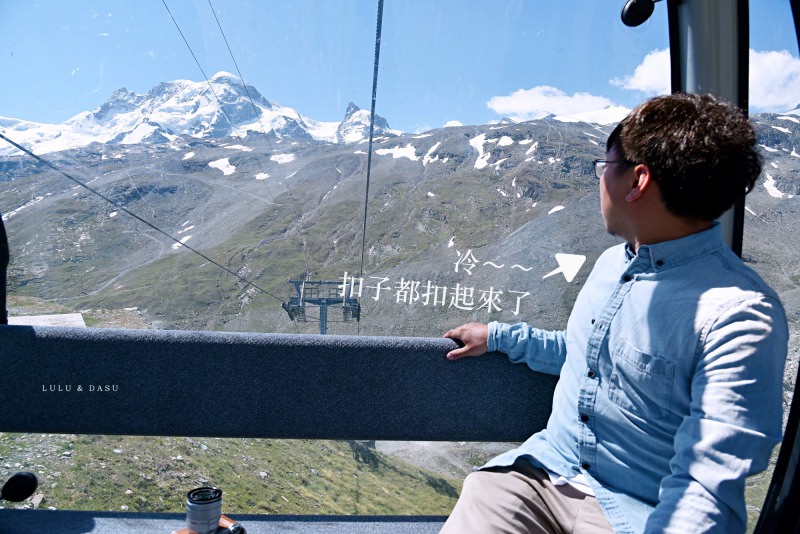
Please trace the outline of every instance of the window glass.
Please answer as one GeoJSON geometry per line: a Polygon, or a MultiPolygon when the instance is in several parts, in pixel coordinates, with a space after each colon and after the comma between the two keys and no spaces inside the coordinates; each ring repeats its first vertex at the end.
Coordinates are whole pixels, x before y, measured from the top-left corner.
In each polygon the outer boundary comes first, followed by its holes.
{"type": "Polygon", "coordinates": [[[43,159],[38,161],[5,141],[0,144],[4,186],[0,204],[12,247],[9,281],[11,316],[75,312],[90,326],[377,335],[439,335],[448,327],[467,320],[541,318],[549,327],[563,323],[575,294],[597,253],[612,241],[603,231],[590,159],[603,156],[606,131],[646,93],[668,92],[665,10],[659,10],[643,28],[623,28],[616,5],[582,2],[581,15],[551,2],[386,3],[383,15],[372,159],[368,155],[377,7],[367,2],[165,2],[144,8],[120,2],[48,2],[4,7],[3,28],[10,44],[0,66],[15,82],[3,86],[3,134],[43,159]]]}
{"type": "MultiPolygon", "coordinates": [[[[800,157],[798,153],[800,125],[800,60],[789,2],[750,2],[750,65],[749,82],[750,114],[755,125],[764,162],[763,172],[756,189],[746,197],[743,252],[743,257],[779,294],[787,313],[790,334],[789,353],[784,378],[784,420],[788,417],[800,358],[800,272],[798,268],[800,245],[793,230],[797,225],[797,205],[800,192],[800,157]]],[[[776,448],[770,469],[750,480],[747,497],[751,531],[765,497],[778,452],[776,448]]]]}
{"type": "MultiPolygon", "coordinates": [[[[372,153],[369,148],[377,6],[365,1],[232,2],[169,1],[147,4],[89,1],[5,3],[0,8],[0,32],[5,36],[0,62],[0,133],[40,159],[0,139],[0,208],[10,241],[9,310],[12,318],[49,315],[100,327],[416,336],[440,336],[446,329],[471,320],[529,321],[543,328],[561,328],[596,257],[616,240],[605,232],[591,159],[604,157],[607,132],[638,102],[670,91],[666,6],[660,2],[652,18],[639,28],[625,28],[618,17],[622,2],[423,1],[386,2],[383,10],[372,153]]],[[[451,508],[464,475],[507,445],[419,444],[18,435],[0,434],[0,475],[31,467],[39,473],[46,495],[42,507],[180,512],[186,487],[245,480],[226,502],[226,512],[446,514],[451,508]]],[[[751,7],[751,104],[766,162],[763,183],[748,197],[744,256],[781,294],[792,322],[787,404],[796,372],[800,277],[796,238],[797,153],[798,53],[787,5],[765,1],[751,7]]],[[[749,499],[758,508],[769,477],[763,477],[749,499]]]]}

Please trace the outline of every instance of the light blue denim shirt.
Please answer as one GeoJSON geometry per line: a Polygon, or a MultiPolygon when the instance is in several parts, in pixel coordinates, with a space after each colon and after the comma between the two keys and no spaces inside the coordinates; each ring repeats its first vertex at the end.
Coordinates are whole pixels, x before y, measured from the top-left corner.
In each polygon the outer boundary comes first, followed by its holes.
{"type": "Polygon", "coordinates": [[[484,466],[510,465],[521,455],[556,474],[568,477],[585,474],[615,532],[745,532],[746,520],[744,496],[745,477],[766,469],[771,452],[782,436],[782,378],[787,351],[788,329],[784,311],[775,292],[724,245],[718,223],[710,229],[681,239],[640,247],[636,255],[627,244],[613,247],[601,255],[576,300],[566,331],[543,331],[524,324],[490,323],[488,346],[535,370],[560,375],[547,428],[528,439],[522,446],[497,457],[484,466]]]}

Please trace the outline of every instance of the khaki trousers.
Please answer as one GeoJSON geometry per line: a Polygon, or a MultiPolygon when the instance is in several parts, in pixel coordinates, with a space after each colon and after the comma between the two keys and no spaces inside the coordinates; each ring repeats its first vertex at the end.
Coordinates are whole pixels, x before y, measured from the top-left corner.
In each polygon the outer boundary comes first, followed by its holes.
{"type": "Polygon", "coordinates": [[[441,534],[494,533],[614,533],[604,515],[595,497],[587,495],[568,485],[554,485],[545,471],[534,467],[523,460],[509,467],[493,468],[469,474],[465,479],[461,495],[442,530],[441,534]]]}

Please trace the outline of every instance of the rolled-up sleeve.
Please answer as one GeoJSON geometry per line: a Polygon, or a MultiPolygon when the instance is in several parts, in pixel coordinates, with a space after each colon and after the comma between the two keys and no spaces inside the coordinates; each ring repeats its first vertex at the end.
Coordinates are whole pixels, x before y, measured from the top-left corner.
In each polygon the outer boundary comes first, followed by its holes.
{"type": "Polygon", "coordinates": [[[515,363],[525,363],[533,370],[550,374],[558,375],[565,360],[567,352],[566,346],[566,332],[562,330],[556,331],[543,330],[534,328],[524,322],[511,325],[503,323],[491,322],[488,326],[488,350],[501,352],[507,354],[510,360],[515,363]]]}

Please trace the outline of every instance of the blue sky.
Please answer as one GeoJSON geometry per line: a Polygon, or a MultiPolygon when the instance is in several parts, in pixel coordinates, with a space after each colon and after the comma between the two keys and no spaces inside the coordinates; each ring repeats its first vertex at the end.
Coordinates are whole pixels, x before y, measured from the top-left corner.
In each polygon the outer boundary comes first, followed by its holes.
{"type": "MultiPolygon", "coordinates": [[[[669,77],[664,61],[667,45],[666,2],[657,3],[655,15],[642,27],[630,29],[618,20],[623,0],[575,0],[568,2],[545,0],[385,0],[377,110],[394,128],[413,132],[441,126],[450,121],[480,125],[508,116],[524,119],[543,109],[561,113],[587,106],[616,104],[631,107],[652,94],[663,91],[669,77]]],[[[0,1],[0,73],[0,116],[55,123],[99,106],[120,86],[143,94],[159,82],[178,79],[203,80],[203,76],[161,0],[126,1],[120,0],[0,1]]],[[[210,0],[244,79],[269,99],[320,121],[340,121],[350,100],[367,110],[370,106],[377,1],[357,0],[210,0]]],[[[800,103],[800,64],[788,0],[761,0],[751,7],[754,84],[750,98],[756,110],[786,111],[800,103]]],[[[165,0],[207,76],[222,70],[238,73],[207,0],[165,0]]]]}

